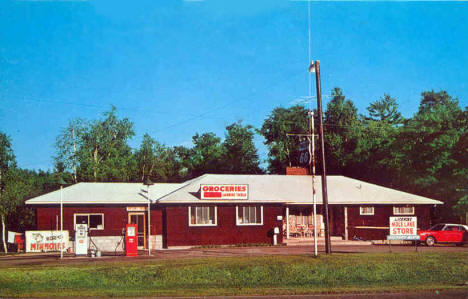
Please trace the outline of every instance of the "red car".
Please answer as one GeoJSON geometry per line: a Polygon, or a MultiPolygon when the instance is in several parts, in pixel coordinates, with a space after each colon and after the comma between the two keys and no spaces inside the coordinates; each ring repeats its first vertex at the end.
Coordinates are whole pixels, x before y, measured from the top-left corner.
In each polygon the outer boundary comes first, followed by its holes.
{"type": "Polygon", "coordinates": [[[437,224],[427,230],[420,230],[417,232],[420,237],[420,242],[425,242],[427,246],[432,246],[436,243],[454,243],[459,246],[463,246],[464,244],[468,242],[468,226],[459,224],[437,224]]]}

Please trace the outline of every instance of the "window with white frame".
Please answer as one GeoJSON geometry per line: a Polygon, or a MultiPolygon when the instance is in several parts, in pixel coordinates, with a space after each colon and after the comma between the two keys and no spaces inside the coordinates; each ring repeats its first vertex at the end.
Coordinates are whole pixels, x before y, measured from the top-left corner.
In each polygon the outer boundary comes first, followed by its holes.
{"type": "Polygon", "coordinates": [[[393,211],[394,215],[414,215],[414,206],[409,206],[410,205],[406,206],[395,206],[393,207],[393,211]]]}
{"type": "Polygon", "coordinates": [[[74,226],[76,227],[77,224],[87,224],[89,229],[92,230],[104,230],[104,214],[102,213],[80,213],[78,214],[74,214],[74,226]]]}
{"type": "Polygon", "coordinates": [[[263,225],[263,206],[236,206],[236,224],[239,225],[263,225]]]}
{"type": "Polygon", "coordinates": [[[360,206],[360,215],[374,215],[374,207],[372,206],[360,206]]]}
{"type": "Polygon", "coordinates": [[[190,206],[188,207],[189,221],[189,226],[216,226],[217,224],[217,207],[215,206],[190,206]]]}

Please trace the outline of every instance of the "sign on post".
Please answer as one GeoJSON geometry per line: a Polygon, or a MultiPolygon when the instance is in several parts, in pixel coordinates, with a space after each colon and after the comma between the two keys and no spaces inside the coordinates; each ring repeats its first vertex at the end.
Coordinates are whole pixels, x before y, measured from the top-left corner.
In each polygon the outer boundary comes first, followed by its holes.
{"type": "Polygon", "coordinates": [[[420,240],[419,236],[417,233],[417,217],[390,217],[390,233],[387,237],[388,240],[420,240]]]}
{"type": "Polygon", "coordinates": [[[302,141],[299,146],[299,152],[300,156],[299,157],[299,162],[300,166],[306,166],[310,165],[311,161],[311,154],[310,143],[308,139],[302,141]]]}
{"type": "Polygon", "coordinates": [[[201,184],[201,199],[210,199],[215,200],[219,199],[240,200],[248,200],[248,185],[244,184],[219,184],[207,185],[201,184]]]}
{"type": "Polygon", "coordinates": [[[26,231],[26,252],[44,252],[61,251],[61,249],[66,250],[69,248],[69,231],[57,231],[26,231]]]}

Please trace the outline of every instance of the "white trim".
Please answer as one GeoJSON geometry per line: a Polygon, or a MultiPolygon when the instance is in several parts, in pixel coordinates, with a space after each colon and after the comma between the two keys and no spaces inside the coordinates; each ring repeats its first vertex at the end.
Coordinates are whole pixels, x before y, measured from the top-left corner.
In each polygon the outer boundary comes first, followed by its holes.
{"type": "MultiPolygon", "coordinates": [[[[191,224],[191,207],[189,204],[188,209],[188,223],[189,227],[210,227],[217,226],[217,206],[214,206],[214,224],[191,224]]],[[[213,206],[199,205],[192,205],[195,207],[206,207],[208,208],[213,207],[213,206]]]]}
{"type": "Polygon", "coordinates": [[[371,205],[367,206],[360,206],[359,208],[361,217],[362,216],[372,216],[376,213],[375,212],[374,206],[370,206],[371,205]],[[363,212],[363,208],[370,208],[373,210],[370,212],[363,212]]]}
{"type": "Polygon", "coordinates": [[[393,206],[393,214],[396,215],[414,215],[415,213],[415,209],[414,205],[410,205],[412,206],[393,206]],[[395,210],[399,208],[412,208],[412,212],[406,213],[402,212],[398,212],[395,210]]]}
{"type": "Polygon", "coordinates": [[[73,216],[74,225],[73,228],[77,227],[76,226],[76,216],[88,216],[88,224],[89,230],[104,230],[104,213],[74,213],[73,216]],[[102,219],[102,228],[91,228],[90,225],[89,221],[90,223],[89,216],[92,215],[101,215],[102,219]]]}
{"type": "Polygon", "coordinates": [[[259,223],[240,223],[238,214],[239,215],[238,211],[239,205],[237,205],[236,206],[236,225],[239,226],[263,226],[263,205],[257,206],[259,205],[240,205],[241,207],[260,207],[260,212],[261,222],[259,223]]]}

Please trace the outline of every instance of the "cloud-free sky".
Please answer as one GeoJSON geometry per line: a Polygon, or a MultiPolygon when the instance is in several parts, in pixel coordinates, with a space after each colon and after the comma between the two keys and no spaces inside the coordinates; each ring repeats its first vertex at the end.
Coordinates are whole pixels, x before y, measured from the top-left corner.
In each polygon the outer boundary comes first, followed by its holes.
{"type": "MultiPolygon", "coordinates": [[[[307,2],[282,0],[247,1],[231,0],[178,1],[30,0],[17,1],[3,0],[0,4],[0,130],[11,136],[19,167],[52,169],[56,137],[72,118],[98,119],[112,105],[117,106],[119,117],[128,117],[135,125],[136,135],[129,144],[136,149],[145,132],[166,145],[191,145],[191,137],[197,132],[213,132],[224,138],[225,126],[239,120],[259,128],[272,109],[279,106],[288,107],[308,95],[308,35],[307,2]]],[[[327,95],[334,86],[342,87],[345,95],[355,103],[360,113],[365,114],[367,105],[387,93],[396,98],[403,115],[409,117],[417,111],[422,91],[443,89],[459,99],[463,107],[468,104],[468,2],[311,2],[312,58],[321,60],[323,94],[327,95]]],[[[256,140],[262,158],[266,158],[266,150],[259,135],[256,140]]],[[[329,98],[324,97],[325,106],[329,98]]]]}

